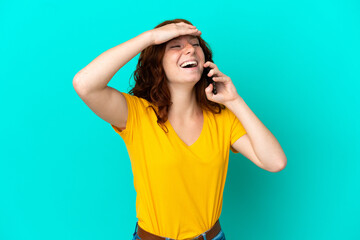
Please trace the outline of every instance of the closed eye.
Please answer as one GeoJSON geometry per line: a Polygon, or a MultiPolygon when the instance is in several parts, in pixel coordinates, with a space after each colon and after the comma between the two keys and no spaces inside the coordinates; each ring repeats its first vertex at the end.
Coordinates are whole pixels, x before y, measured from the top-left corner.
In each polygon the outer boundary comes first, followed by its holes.
{"type": "MultiPolygon", "coordinates": [[[[173,46],[170,48],[181,47],[179,45],[175,45],[177,46],[173,46]]],[[[199,44],[195,44],[193,45],[200,46],[200,44],[199,44]]]]}

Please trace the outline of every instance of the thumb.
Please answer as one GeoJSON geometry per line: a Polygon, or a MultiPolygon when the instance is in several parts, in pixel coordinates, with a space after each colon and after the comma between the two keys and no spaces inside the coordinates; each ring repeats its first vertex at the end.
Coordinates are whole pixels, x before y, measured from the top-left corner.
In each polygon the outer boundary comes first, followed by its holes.
{"type": "Polygon", "coordinates": [[[205,91],[208,98],[212,96],[213,85],[211,84],[209,84],[209,86],[205,88],[205,91]]]}

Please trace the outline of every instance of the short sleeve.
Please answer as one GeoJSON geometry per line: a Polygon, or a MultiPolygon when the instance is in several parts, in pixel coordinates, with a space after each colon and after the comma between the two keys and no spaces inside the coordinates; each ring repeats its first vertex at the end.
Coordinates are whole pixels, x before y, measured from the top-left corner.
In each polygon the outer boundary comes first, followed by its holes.
{"type": "Polygon", "coordinates": [[[110,124],[117,134],[118,133],[125,141],[125,139],[132,140],[132,137],[135,129],[138,129],[138,125],[140,125],[140,119],[139,115],[141,115],[142,111],[142,107],[143,105],[140,99],[136,96],[131,95],[123,92],[121,92],[125,98],[127,103],[128,111],[127,121],[126,124],[126,128],[122,130],[116,126],[112,124],[110,124]]]}
{"type": "Polygon", "coordinates": [[[234,113],[233,113],[229,110],[227,111],[229,111],[231,127],[230,138],[230,148],[232,152],[237,153],[238,153],[232,146],[240,137],[246,134],[246,130],[245,129],[239,120],[234,113]]]}

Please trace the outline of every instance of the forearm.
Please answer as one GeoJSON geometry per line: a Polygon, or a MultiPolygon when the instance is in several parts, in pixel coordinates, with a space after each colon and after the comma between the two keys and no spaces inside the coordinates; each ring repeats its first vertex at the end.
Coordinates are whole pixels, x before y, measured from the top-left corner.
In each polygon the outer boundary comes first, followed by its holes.
{"type": "Polygon", "coordinates": [[[150,31],[146,31],[135,37],[102,53],[91,62],[84,68],[79,71],[74,78],[74,83],[80,90],[89,91],[97,89],[105,88],[109,82],[116,73],[122,67],[139,53],[152,44],[152,36],[150,31]]]}
{"type": "Polygon", "coordinates": [[[284,152],[279,143],[275,137],[257,117],[247,105],[243,99],[239,96],[237,99],[226,105],[237,117],[244,127],[250,140],[253,147],[256,155],[262,163],[270,169],[274,169],[281,168],[285,167],[286,163],[286,157],[284,152]]]}

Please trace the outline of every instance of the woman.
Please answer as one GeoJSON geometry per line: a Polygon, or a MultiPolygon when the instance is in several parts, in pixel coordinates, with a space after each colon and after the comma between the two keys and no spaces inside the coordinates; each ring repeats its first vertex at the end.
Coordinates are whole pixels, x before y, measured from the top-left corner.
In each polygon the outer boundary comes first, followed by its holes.
{"type": "MultiPolygon", "coordinates": [[[[235,153],[240,152],[259,166],[270,171],[279,171],[283,166],[284,158],[268,159],[266,165],[256,157],[245,129],[237,116],[240,110],[245,106],[232,83],[231,79],[222,73],[213,62],[211,50],[200,36],[201,32],[187,20],[177,19],[170,21],[166,21],[134,38],[103,53],[77,74],[73,80],[75,89],[84,102],[99,116],[110,124],[123,139],[128,151],[134,177],[134,185],[137,193],[136,206],[137,216],[139,220],[136,224],[133,239],[189,239],[224,240],[225,236],[219,224],[230,149],[235,153]],[[129,93],[121,93],[107,85],[114,74],[141,51],[134,77],[136,83],[129,93]],[[216,84],[208,84],[207,77],[211,77],[216,84]],[[205,68],[211,69],[207,75],[205,68]]],[[[267,138],[275,149],[279,154],[279,145],[275,145],[276,140],[267,138]]],[[[270,135],[262,128],[259,136],[264,137],[270,135]]],[[[261,127],[258,122],[257,125],[249,124],[250,128],[261,127]]]]}

